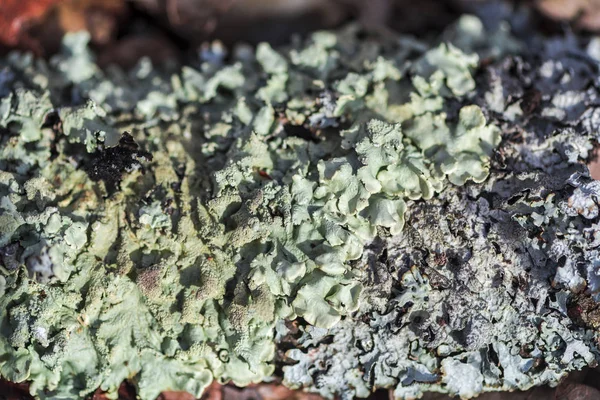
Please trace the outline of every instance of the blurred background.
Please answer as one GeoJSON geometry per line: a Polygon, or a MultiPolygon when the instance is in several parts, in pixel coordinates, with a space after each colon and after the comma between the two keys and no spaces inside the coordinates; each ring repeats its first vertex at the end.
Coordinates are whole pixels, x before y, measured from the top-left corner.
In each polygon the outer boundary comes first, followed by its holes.
{"type": "MultiPolygon", "coordinates": [[[[353,20],[374,31],[395,31],[423,38],[434,37],[463,13],[508,15],[518,12],[526,17],[527,30],[533,30],[545,35],[562,34],[569,32],[590,36],[600,33],[600,0],[320,0],[0,0],[0,55],[14,49],[29,51],[40,57],[48,57],[58,51],[62,37],[67,32],[85,30],[91,33],[91,43],[100,66],[115,64],[125,68],[133,67],[141,57],[147,56],[155,63],[183,60],[197,53],[208,41],[219,40],[227,47],[240,42],[253,44],[264,40],[276,45],[287,43],[294,34],[302,35],[318,29],[335,28],[353,20]]],[[[556,388],[542,387],[520,393],[491,393],[480,396],[481,400],[600,400],[600,369],[589,369],[573,374],[556,388]]],[[[275,383],[239,388],[229,385],[212,385],[202,398],[206,400],[321,400],[318,396],[289,390],[275,383]]],[[[16,400],[29,399],[26,385],[9,383],[0,379],[0,400],[16,400]]],[[[120,400],[136,399],[133,387],[125,382],[120,389],[120,400]]],[[[189,394],[172,392],[162,394],[161,400],[194,400],[189,394]]],[[[371,395],[371,399],[385,400],[392,399],[390,391],[380,390],[371,395]]],[[[424,400],[448,400],[447,395],[429,394],[424,400]]],[[[589,163],[596,175],[600,176],[600,162],[589,163]]],[[[93,395],[92,400],[108,400],[99,392],[93,395]]]]}
{"type": "Polygon", "coordinates": [[[550,33],[567,29],[591,33],[600,30],[600,0],[336,0],[0,0],[0,52],[16,48],[33,51],[37,56],[48,56],[57,51],[63,34],[69,31],[89,30],[100,65],[115,63],[125,67],[131,66],[142,56],[149,56],[156,63],[169,59],[178,59],[198,49],[204,41],[218,39],[226,45],[242,41],[250,44],[265,40],[274,44],[286,43],[292,34],[303,34],[317,29],[334,28],[350,21],[358,21],[373,30],[388,29],[421,37],[434,36],[463,13],[499,12],[504,13],[526,9],[532,23],[541,32],[550,33]]]}

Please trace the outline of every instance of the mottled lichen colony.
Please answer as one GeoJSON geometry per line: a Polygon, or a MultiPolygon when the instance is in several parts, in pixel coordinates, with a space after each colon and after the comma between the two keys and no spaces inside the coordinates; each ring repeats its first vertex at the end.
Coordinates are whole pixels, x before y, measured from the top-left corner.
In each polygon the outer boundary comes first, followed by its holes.
{"type": "Polygon", "coordinates": [[[254,50],[239,45],[228,55],[217,45],[204,49],[197,62],[179,69],[157,69],[144,60],[132,71],[97,68],[85,34],[67,35],[63,51],[47,63],[16,52],[0,62],[0,375],[12,381],[30,383],[30,392],[41,399],[77,398],[101,389],[113,398],[122,380],[133,381],[141,399],[154,399],[163,390],[185,390],[197,396],[214,380],[245,385],[282,375],[285,385],[343,397],[366,396],[377,387],[395,387],[399,399],[433,389],[469,397],[486,390],[509,390],[556,382],[569,371],[595,363],[598,355],[592,305],[600,289],[597,257],[600,186],[590,180],[583,162],[597,136],[595,61],[584,49],[576,57],[556,44],[546,51],[548,61],[533,65],[513,55],[521,47],[502,27],[484,37],[479,20],[466,16],[437,43],[427,44],[403,37],[366,34],[353,25],[336,33],[319,32],[278,51],[263,43],[254,50]],[[499,61],[482,69],[479,55],[499,61]],[[564,61],[551,61],[556,52],[565,51],[564,61]]]}

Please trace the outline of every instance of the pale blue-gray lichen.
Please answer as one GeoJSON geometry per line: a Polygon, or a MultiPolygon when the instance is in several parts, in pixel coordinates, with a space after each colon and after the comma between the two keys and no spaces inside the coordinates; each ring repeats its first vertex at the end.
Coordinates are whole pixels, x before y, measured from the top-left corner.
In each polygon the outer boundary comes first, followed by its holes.
{"type": "MultiPolygon", "coordinates": [[[[143,59],[131,72],[96,67],[84,34],[66,35],[64,51],[48,63],[15,53],[0,61],[0,261],[0,374],[11,381],[30,383],[30,392],[40,398],[84,397],[100,387],[114,397],[122,380],[131,379],[142,399],[154,399],[162,390],[184,390],[198,396],[213,379],[244,385],[271,378],[282,363],[285,384],[317,391],[326,396],[364,396],[377,387],[396,387],[397,397],[415,396],[429,389],[471,396],[486,390],[512,389],[557,382],[566,372],[596,362],[595,331],[568,327],[565,294],[600,287],[594,266],[580,277],[577,267],[583,258],[591,261],[594,249],[579,252],[586,237],[595,237],[594,187],[580,163],[594,135],[572,131],[554,139],[540,136],[535,125],[520,143],[507,139],[497,154],[503,132],[513,129],[529,107],[507,103],[499,81],[488,76],[477,86],[478,53],[497,56],[519,49],[512,41],[484,41],[473,17],[466,17],[447,35],[457,42],[425,44],[407,38],[361,37],[357,26],[337,32],[317,32],[305,41],[277,50],[261,43],[254,53],[236,47],[227,66],[215,45],[210,56],[175,71],[159,70],[143,59]],[[299,339],[283,358],[277,346],[287,347],[292,324],[299,339]],[[553,276],[560,293],[548,283],[553,276]]],[[[575,106],[582,95],[555,95],[548,119],[564,122],[583,117],[588,109],[575,106]]],[[[494,75],[509,75],[500,65],[494,75]]]]}

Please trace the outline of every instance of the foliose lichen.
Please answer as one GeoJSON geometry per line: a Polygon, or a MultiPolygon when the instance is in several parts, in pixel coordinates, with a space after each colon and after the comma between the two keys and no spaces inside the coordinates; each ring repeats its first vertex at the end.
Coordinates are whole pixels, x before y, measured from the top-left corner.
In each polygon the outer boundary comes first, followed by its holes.
{"type": "MultiPolygon", "coordinates": [[[[214,380],[244,385],[271,378],[281,366],[285,385],[316,391],[325,396],[365,396],[376,387],[395,387],[399,399],[433,389],[470,397],[487,390],[509,390],[556,382],[569,371],[597,362],[595,320],[589,301],[600,293],[597,268],[598,186],[589,179],[583,162],[597,134],[587,75],[566,77],[568,61],[584,70],[594,63],[589,56],[519,68],[522,57],[500,57],[520,49],[517,39],[485,41],[475,17],[466,17],[443,36],[456,42],[422,43],[409,38],[366,35],[354,25],[337,32],[319,32],[279,50],[262,43],[253,52],[242,46],[233,49],[227,65],[221,48],[178,70],[160,70],[144,59],[131,71],[97,68],[85,34],[67,34],[63,51],[47,63],[16,52],[0,61],[0,375],[14,382],[29,381],[31,393],[40,399],[84,397],[99,388],[115,399],[121,381],[132,380],[141,399],[154,399],[164,390],[185,390],[197,396],[214,380]],[[478,53],[500,61],[481,69],[478,53]],[[576,315],[568,310],[577,301],[589,306],[576,315]],[[291,336],[294,324],[294,347],[282,356],[291,336]],[[528,94],[533,81],[540,92],[528,94]]],[[[489,38],[509,34],[501,29],[489,38]]]]}

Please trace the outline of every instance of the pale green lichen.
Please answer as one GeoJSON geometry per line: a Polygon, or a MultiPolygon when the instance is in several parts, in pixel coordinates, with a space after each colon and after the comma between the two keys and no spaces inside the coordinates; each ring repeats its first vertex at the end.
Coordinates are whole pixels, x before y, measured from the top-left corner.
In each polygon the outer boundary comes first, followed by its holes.
{"type": "MultiPolygon", "coordinates": [[[[316,32],[304,43],[277,50],[264,43],[257,47],[255,56],[234,48],[231,65],[222,65],[219,47],[195,69],[189,65],[171,74],[156,70],[144,59],[131,72],[98,69],[85,46],[87,35],[68,35],[65,50],[48,65],[14,55],[2,61],[0,66],[21,75],[22,82],[9,92],[0,87],[0,257],[0,373],[10,381],[29,381],[31,393],[41,398],[82,397],[101,387],[113,399],[122,380],[131,379],[142,399],[154,399],[162,390],[184,390],[198,396],[213,379],[244,385],[266,379],[274,373],[276,348],[284,321],[301,320],[310,325],[301,339],[308,343],[317,332],[340,332],[361,325],[351,316],[389,301],[393,289],[377,298],[364,261],[380,241],[395,240],[406,233],[407,217],[424,205],[455,195],[463,185],[486,184],[491,158],[500,141],[500,128],[487,122],[483,112],[473,101],[478,58],[445,43],[431,48],[407,40],[360,40],[356,26],[337,32],[316,32]],[[64,106],[64,89],[73,84],[69,106],[64,106]]],[[[411,360],[400,357],[410,344],[407,336],[394,336],[377,315],[372,317],[381,337],[366,347],[390,345],[389,353],[398,359],[392,372],[378,371],[373,379],[375,386],[410,385],[415,395],[437,383],[436,365],[447,371],[444,389],[465,396],[482,390],[476,356],[469,366],[454,358],[437,365],[437,356],[414,344],[411,360]],[[473,372],[474,380],[469,387],[456,384],[456,374],[473,372]]],[[[406,304],[432,304],[438,298],[428,279],[415,270],[402,278],[402,287],[415,287],[394,300],[406,304]]],[[[306,358],[300,350],[290,355],[301,363],[285,372],[289,386],[311,385],[306,358]]],[[[342,362],[345,382],[360,396],[370,393],[361,375],[342,362]]],[[[453,340],[440,346],[441,357],[460,349],[453,340]]],[[[337,382],[318,390],[330,397],[339,389],[337,382]]],[[[547,212],[533,217],[539,225],[550,221],[547,212]]],[[[580,341],[573,340],[574,346],[590,360],[580,341]]],[[[368,326],[356,335],[369,337],[368,326]]],[[[513,354],[496,350],[502,359],[513,354]]]]}

